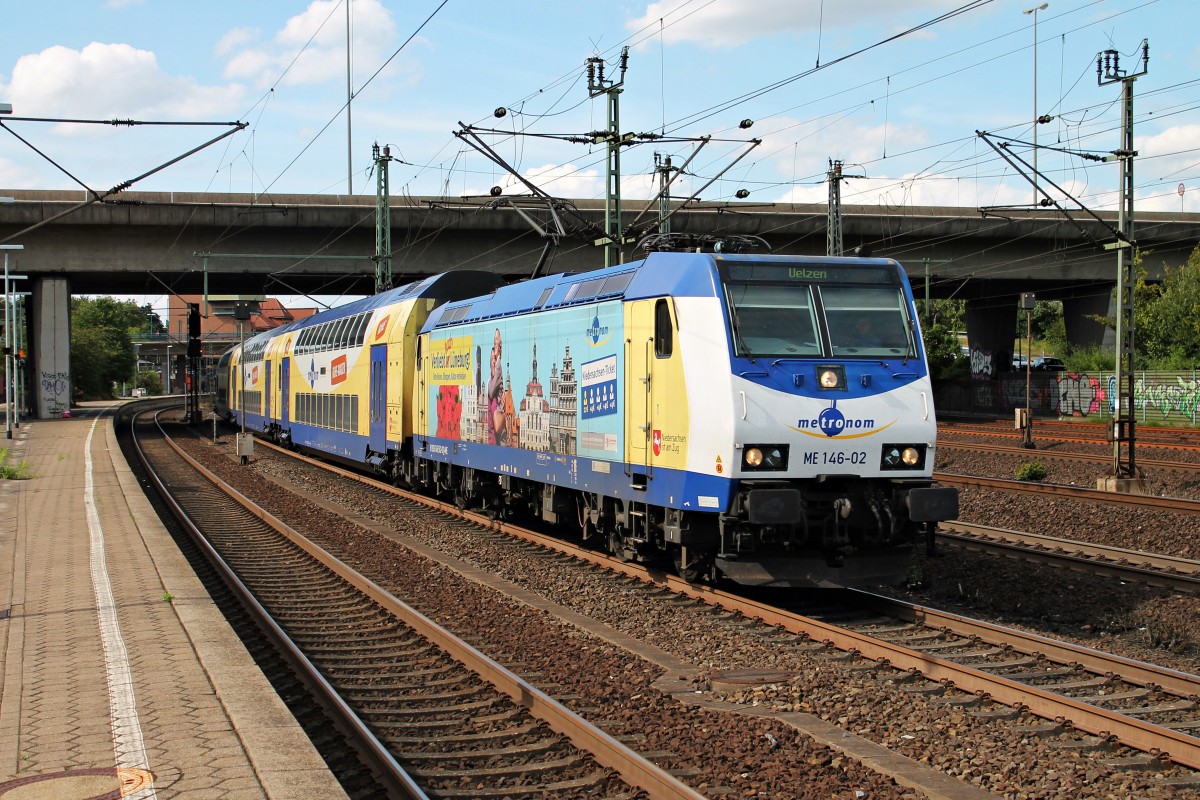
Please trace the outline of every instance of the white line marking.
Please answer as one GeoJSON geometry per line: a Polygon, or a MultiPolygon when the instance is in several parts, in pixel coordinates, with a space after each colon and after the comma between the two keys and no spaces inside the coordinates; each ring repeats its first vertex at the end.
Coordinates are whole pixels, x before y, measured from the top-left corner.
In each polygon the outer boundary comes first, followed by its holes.
{"type": "MultiPolygon", "coordinates": [[[[85,492],[84,499],[90,536],[90,566],[106,668],[114,750],[117,768],[150,772],[144,741],[137,712],[135,695],[127,652],[121,633],[106,564],[104,534],[95,505],[92,458],[90,450],[94,432],[104,416],[100,414],[93,422],[85,444],[85,492]]],[[[157,797],[155,785],[151,782],[126,797],[147,800],[157,797]]]]}

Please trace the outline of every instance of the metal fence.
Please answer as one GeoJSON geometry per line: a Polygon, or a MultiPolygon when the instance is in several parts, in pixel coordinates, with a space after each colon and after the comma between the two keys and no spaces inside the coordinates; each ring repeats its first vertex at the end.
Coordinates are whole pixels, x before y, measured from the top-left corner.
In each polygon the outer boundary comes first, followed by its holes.
{"type": "MultiPolygon", "coordinates": [[[[1101,422],[1111,419],[1116,389],[1115,374],[1109,370],[1094,373],[1044,372],[1033,374],[1029,391],[1029,407],[1034,416],[1063,418],[1070,417],[1086,418],[1101,422]]],[[[1178,372],[1139,371],[1135,374],[1133,408],[1137,421],[1179,426],[1197,426],[1200,419],[1200,370],[1178,372]]],[[[968,379],[935,383],[935,402],[938,413],[983,415],[1012,418],[1014,409],[1026,407],[1026,377],[1024,372],[1011,372],[986,380],[968,379]]]]}

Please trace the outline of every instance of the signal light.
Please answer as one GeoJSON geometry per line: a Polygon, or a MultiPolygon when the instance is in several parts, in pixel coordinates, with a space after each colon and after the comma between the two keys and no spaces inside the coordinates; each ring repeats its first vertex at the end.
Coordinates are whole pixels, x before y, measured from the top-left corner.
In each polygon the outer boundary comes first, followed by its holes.
{"type": "Polygon", "coordinates": [[[188,333],[189,337],[196,338],[201,335],[201,318],[198,304],[188,304],[189,311],[188,314],[188,333]]]}

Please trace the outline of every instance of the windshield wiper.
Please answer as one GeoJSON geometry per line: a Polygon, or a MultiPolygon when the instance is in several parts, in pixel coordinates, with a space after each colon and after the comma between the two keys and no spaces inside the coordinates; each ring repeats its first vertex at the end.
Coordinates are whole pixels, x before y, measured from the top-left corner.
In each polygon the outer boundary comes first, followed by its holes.
{"type": "Polygon", "coordinates": [[[740,329],[740,324],[736,308],[731,305],[731,323],[736,345],[738,348],[752,363],[755,362],[755,357],[743,338],[740,329]]]}
{"type": "Polygon", "coordinates": [[[903,360],[902,364],[906,366],[908,361],[917,357],[915,342],[916,337],[915,322],[911,317],[908,321],[908,333],[906,346],[907,350],[903,360]]]}

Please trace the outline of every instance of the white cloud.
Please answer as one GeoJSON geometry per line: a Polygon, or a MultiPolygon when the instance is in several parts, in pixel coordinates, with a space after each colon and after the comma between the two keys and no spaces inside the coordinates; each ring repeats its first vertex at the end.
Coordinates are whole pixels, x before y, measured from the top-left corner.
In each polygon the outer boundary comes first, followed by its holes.
{"type": "MultiPolygon", "coordinates": [[[[202,119],[215,115],[224,116],[241,101],[242,93],[237,86],[205,87],[188,78],[168,75],[161,70],[153,53],[124,44],[106,44],[93,42],[79,51],[57,45],[20,58],[13,69],[11,83],[0,88],[10,98],[16,115],[108,119],[202,119]]],[[[60,126],[60,133],[81,133],[79,126],[60,126]]]]}
{"type": "Polygon", "coordinates": [[[219,58],[226,57],[238,48],[258,40],[261,34],[257,29],[247,28],[235,28],[224,35],[213,48],[213,54],[219,58]]]}
{"type": "MultiPolygon", "coordinates": [[[[662,36],[666,43],[695,42],[707,47],[736,47],[762,36],[784,32],[810,33],[860,25],[872,19],[896,19],[897,3],[893,0],[841,0],[825,3],[814,0],[757,0],[749,13],[743,0],[661,0],[647,6],[643,15],[628,22],[626,27],[632,31],[657,31],[662,22],[662,36]]],[[[908,0],[902,7],[906,13],[928,9],[932,15],[961,5],[959,0],[908,0]]]]}
{"type": "MultiPolygon", "coordinates": [[[[547,164],[529,169],[521,174],[533,184],[552,196],[564,198],[586,198],[595,196],[603,190],[603,180],[599,170],[594,168],[581,169],[573,163],[565,164],[547,164]]],[[[529,193],[528,187],[510,175],[497,182],[505,195],[521,195],[529,193]]],[[[467,194],[488,194],[488,190],[480,191],[467,191],[467,194]]]]}
{"type": "Polygon", "coordinates": [[[0,156],[0,186],[14,188],[39,188],[37,173],[22,164],[0,156]]]}
{"type": "MultiPolygon", "coordinates": [[[[223,73],[226,78],[249,81],[259,88],[272,85],[283,76],[282,83],[293,85],[315,85],[333,81],[344,82],[346,71],[346,20],[341,0],[314,0],[302,13],[290,18],[270,42],[259,45],[257,36],[249,36],[242,32],[232,30],[222,41],[220,55],[232,55],[223,73]]],[[[365,72],[358,82],[363,80],[386,59],[395,43],[395,27],[391,15],[379,0],[357,0],[352,4],[351,33],[355,72],[365,72]]]]}

